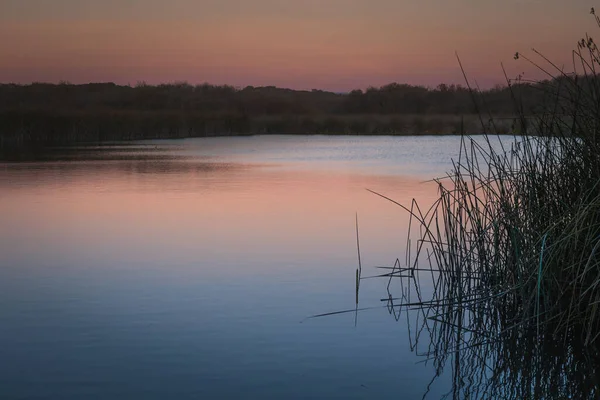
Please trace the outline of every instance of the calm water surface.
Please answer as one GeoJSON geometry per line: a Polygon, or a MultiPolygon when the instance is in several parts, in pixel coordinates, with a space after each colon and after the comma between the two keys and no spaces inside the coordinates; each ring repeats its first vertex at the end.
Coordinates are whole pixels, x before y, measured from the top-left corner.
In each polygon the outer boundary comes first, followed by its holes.
{"type": "MultiPolygon", "coordinates": [[[[421,182],[444,173],[459,150],[459,139],[454,137],[257,137],[148,142],[62,156],[51,162],[0,164],[0,399],[54,399],[345,398],[421,398],[435,370],[410,350],[406,323],[395,321],[383,307],[359,312],[356,327],[354,313],[307,319],[311,315],[355,307],[356,236],[355,213],[359,215],[362,259],[365,275],[378,272],[370,267],[390,264],[403,255],[407,215],[398,207],[364,190],[373,189],[408,205],[413,196],[427,202],[435,197],[435,187],[421,182]]],[[[387,282],[372,278],[361,285],[361,307],[381,307],[387,282]]],[[[449,389],[441,378],[431,389],[430,398],[438,398],[449,389]]]]}

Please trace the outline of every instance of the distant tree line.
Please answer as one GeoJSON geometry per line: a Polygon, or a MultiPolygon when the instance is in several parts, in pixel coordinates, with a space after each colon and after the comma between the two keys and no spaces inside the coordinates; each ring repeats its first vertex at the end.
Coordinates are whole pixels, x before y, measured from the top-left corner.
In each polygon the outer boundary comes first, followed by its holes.
{"type": "MultiPolygon", "coordinates": [[[[435,88],[394,83],[377,88],[372,87],[365,90],[356,90],[342,94],[318,90],[309,91],[285,89],[273,87],[246,87],[241,89],[226,85],[220,86],[206,84],[192,85],[185,83],[164,84],[153,86],[142,83],[132,86],[124,86],[111,83],[96,83],[77,85],[66,83],[56,84],[34,83],[29,85],[0,84],[0,111],[12,110],[81,111],[162,111],[167,110],[191,111],[206,114],[237,114],[250,116],[291,114],[295,115],[324,114],[471,114],[476,112],[471,94],[465,86],[440,84],[435,88]]],[[[499,86],[479,93],[490,112],[504,114],[512,114],[516,108],[508,88],[499,86]]],[[[522,100],[529,107],[540,102],[544,92],[536,89],[536,85],[516,85],[513,90],[518,90],[522,100]]]]}
{"type": "Polygon", "coordinates": [[[261,134],[390,134],[398,135],[478,133],[482,131],[480,114],[504,118],[506,122],[500,130],[507,133],[514,129],[512,116],[533,111],[544,103],[547,96],[541,84],[520,84],[509,87],[498,87],[475,93],[464,86],[441,84],[434,88],[394,83],[377,88],[340,93],[317,90],[308,91],[265,87],[252,87],[238,88],[205,84],[193,85],[186,83],[163,84],[154,86],[141,83],[134,86],[117,85],[113,83],[94,83],[78,85],[63,82],[59,84],[35,83],[26,85],[0,84],[0,149],[37,145],[67,144],[79,142],[261,134]]]}

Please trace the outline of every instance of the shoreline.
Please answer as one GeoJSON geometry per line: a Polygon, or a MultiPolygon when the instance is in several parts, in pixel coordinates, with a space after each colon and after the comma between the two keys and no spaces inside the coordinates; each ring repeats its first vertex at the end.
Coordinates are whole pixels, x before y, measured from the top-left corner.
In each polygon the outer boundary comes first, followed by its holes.
{"type": "MultiPolygon", "coordinates": [[[[40,111],[20,111],[0,112],[0,148],[4,149],[35,145],[49,146],[79,143],[203,137],[267,135],[273,134],[294,135],[366,135],[401,136],[478,134],[483,131],[479,117],[473,114],[463,115],[423,114],[373,114],[269,115],[251,116],[240,114],[208,115],[203,113],[172,111],[167,110],[154,112],[142,111],[115,112],[111,111],[91,112],[69,111],[46,112],[40,111]]],[[[496,133],[511,133],[512,118],[507,117],[496,120],[500,127],[496,133]]]]}

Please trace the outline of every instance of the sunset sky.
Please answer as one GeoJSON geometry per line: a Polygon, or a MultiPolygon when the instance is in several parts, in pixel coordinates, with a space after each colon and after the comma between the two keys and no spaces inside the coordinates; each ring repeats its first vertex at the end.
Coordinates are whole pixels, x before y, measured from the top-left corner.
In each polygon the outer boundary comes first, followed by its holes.
{"type": "Polygon", "coordinates": [[[300,89],[320,89],[343,91],[395,82],[436,86],[439,82],[462,83],[463,79],[454,54],[458,52],[469,75],[485,87],[504,81],[499,62],[504,62],[511,76],[524,71],[529,78],[538,77],[523,62],[513,60],[514,51],[526,52],[534,47],[559,64],[567,64],[576,41],[587,33],[595,35],[599,30],[589,13],[594,1],[580,0],[296,0],[0,0],[0,83],[67,80],[76,83],[107,81],[125,84],[185,81],[196,83],[230,84],[239,87],[270,85],[300,89]]]}

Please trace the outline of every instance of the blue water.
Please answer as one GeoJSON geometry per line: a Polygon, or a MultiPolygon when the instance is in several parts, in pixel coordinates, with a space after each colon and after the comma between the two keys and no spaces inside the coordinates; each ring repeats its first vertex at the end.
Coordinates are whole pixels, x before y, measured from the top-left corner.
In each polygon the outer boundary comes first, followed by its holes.
{"type": "MultiPolygon", "coordinates": [[[[396,206],[364,190],[371,188],[405,203],[416,197],[426,202],[435,198],[435,187],[421,181],[442,175],[458,152],[459,139],[452,137],[258,137],[146,142],[62,157],[54,161],[0,164],[0,399],[41,399],[356,398],[421,398],[434,374],[434,368],[411,350],[406,320],[395,321],[379,299],[387,297],[386,280],[372,279],[361,282],[360,307],[374,307],[366,311],[313,318],[317,314],[355,308],[355,273],[357,266],[355,214],[359,216],[363,274],[376,274],[375,265],[389,265],[404,255],[407,215],[396,206]]],[[[443,375],[433,386],[427,398],[438,398],[448,390],[449,377],[443,375]]]]}

